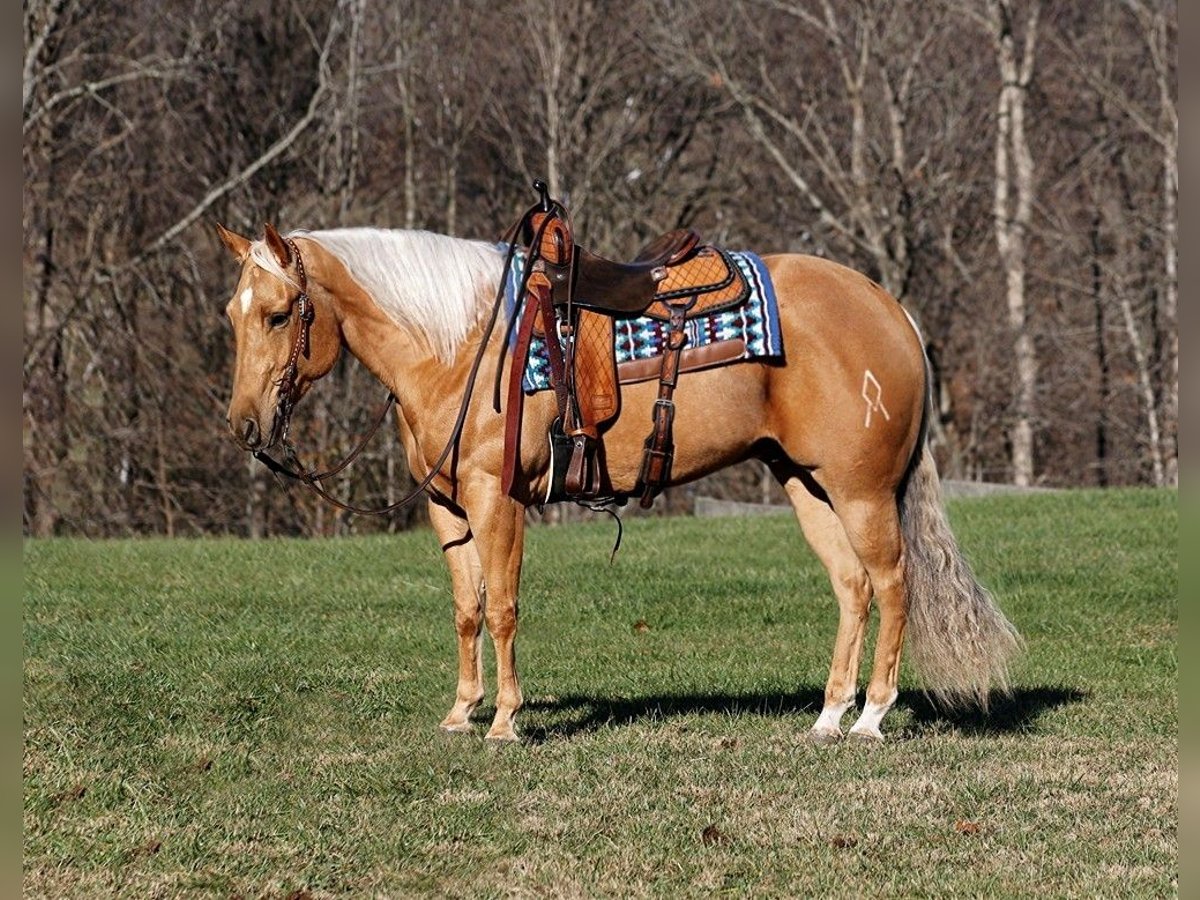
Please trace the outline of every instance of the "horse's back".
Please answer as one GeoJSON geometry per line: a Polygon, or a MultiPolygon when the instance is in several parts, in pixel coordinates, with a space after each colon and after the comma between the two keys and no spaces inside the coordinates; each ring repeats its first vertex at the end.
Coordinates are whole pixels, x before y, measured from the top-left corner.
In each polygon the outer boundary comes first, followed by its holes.
{"type": "MultiPolygon", "coordinates": [[[[683,374],[675,393],[673,482],[687,482],[759,453],[771,454],[771,442],[796,464],[813,469],[818,480],[872,491],[893,489],[905,470],[919,427],[924,385],[923,354],[914,330],[898,302],[865,275],[814,256],[777,255],[764,257],[778,298],[784,353],[783,361],[750,361],[683,374]]],[[[631,492],[638,481],[646,432],[659,389],[655,380],[621,386],[621,413],[604,435],[605,465],[615,491],[631,492]]],[[[544,431],[539,430],[522,449],[523,460],[546,460],[544,431]]],[[[554,413],[548,395],[540,405],[547,424],[554,413]]],[[[545,487],[539,479],[534,492],[545,487]]]]}
{"type": "Polygon", "coordinates": [[[792,460],[805,466],[858,472],[864,484],[899,482],[919,434],[925,390],[925,367],[922,346],[912,323],[898,301],[866,275],[829,260],[804,255],[783,254],[764,257],[778,297],[786,364],[770,371],[771,429],[792,460]]]}

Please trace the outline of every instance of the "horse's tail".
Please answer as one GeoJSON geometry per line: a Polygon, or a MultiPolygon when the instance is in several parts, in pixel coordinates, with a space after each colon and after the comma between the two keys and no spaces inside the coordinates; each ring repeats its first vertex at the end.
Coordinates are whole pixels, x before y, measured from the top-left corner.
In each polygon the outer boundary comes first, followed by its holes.
{"type": "MultiPolygon", "coordinates": [[[[936,465],[925,440],[924,426],[900,499],[899,510],[905,548],[905,582],[908,605],[907,629],[910,639],[910,656],[926,690],[941,704],[952,707],[974,704],[986,710],[991,687],[1007,691],[1008,663],[1023,644],[1018,633],[996,605],[989,592],[977,581],[955,538],[946,517],[936,465]]],[[[928,392],[925,414],[930,414],[928,392]]]]}

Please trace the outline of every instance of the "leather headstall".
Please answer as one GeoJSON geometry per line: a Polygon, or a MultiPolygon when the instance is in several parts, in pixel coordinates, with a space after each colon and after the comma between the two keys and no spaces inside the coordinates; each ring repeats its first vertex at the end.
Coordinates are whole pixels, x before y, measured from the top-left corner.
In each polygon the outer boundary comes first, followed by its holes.
{"type": "Polygon", "coordinates": [[[300,292],[294,303],[295,315],[297,322],[294,340],[287,364],[278,384],[278,398],[276,411],[278,438],[283,441],[287,437],[291,416],[298,399],[299,358],[309,358],[311,351],[311,325],[315,318],[315,309],[308,294],[306,271],[298,247],[291,238],[285,238],[294,260],[297,271],[297,284],[300,292]]]}

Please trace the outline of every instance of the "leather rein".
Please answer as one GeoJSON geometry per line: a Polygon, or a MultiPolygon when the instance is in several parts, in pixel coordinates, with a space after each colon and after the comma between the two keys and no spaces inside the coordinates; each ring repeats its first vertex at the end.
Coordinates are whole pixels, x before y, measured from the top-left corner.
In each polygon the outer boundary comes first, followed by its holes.
{"type": "MultiPolygon", "coordinates": [[[[277,460],[264,450],[254,450],[252,455],[275,474],[297,481],[331,504],[352,514],[383,516],[409,505],[427,491],[458,444],[462,434],[478,374],[504,300],[505,287],[517,249],[516,239],[534,214],[543,208],[540,202],[530,207],[505,235],[508,247],[491,311],[470,371],[456,420],[445,446],[423,479],[400,500],[379,508],[367,508],[343,501],[331,495],[320,483],[343,471],[359,456],[387,418],[397,401],[393,392],[389,394],[382,410],[372,426],[345,458],[329,469],[319,472],[310,469],[301,462],[288,438],[291,416],[299,397],[298,382],[300,357],[308,358],[311,350],[310,330],[315,317],[315,308],[308,294],[307,276],[298,247],[290,237],[285,239],[296,263],[299,293],[295,302],[297,327],[288,362],[279,380],[275,430],[279,432],[283,448],[284,461],[277,460]]],[[[536,254],[544,224],[527,252],[536,254]]],[[[521,291],[533,267],[527,264],[523,274],[521,291]]]]}

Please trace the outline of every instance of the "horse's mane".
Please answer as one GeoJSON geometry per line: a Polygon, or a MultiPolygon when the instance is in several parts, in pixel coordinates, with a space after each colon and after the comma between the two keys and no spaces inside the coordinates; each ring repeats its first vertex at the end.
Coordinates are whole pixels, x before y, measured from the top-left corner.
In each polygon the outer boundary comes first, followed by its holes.
{"type": "MultiPolygon", "coordinates": [[[[425,339],[436,356],[448,362],[480,319],[498,282],[503,258],[496,245],[416,230],[392,230],[360,227],[295,233],[291,236],[312,239],[334,254],[377,304],[392,320],[425,339]]],[[[268,249],[257,244],[250,251],[256,262],[278,275],[283,275],[268,249]]]]}

